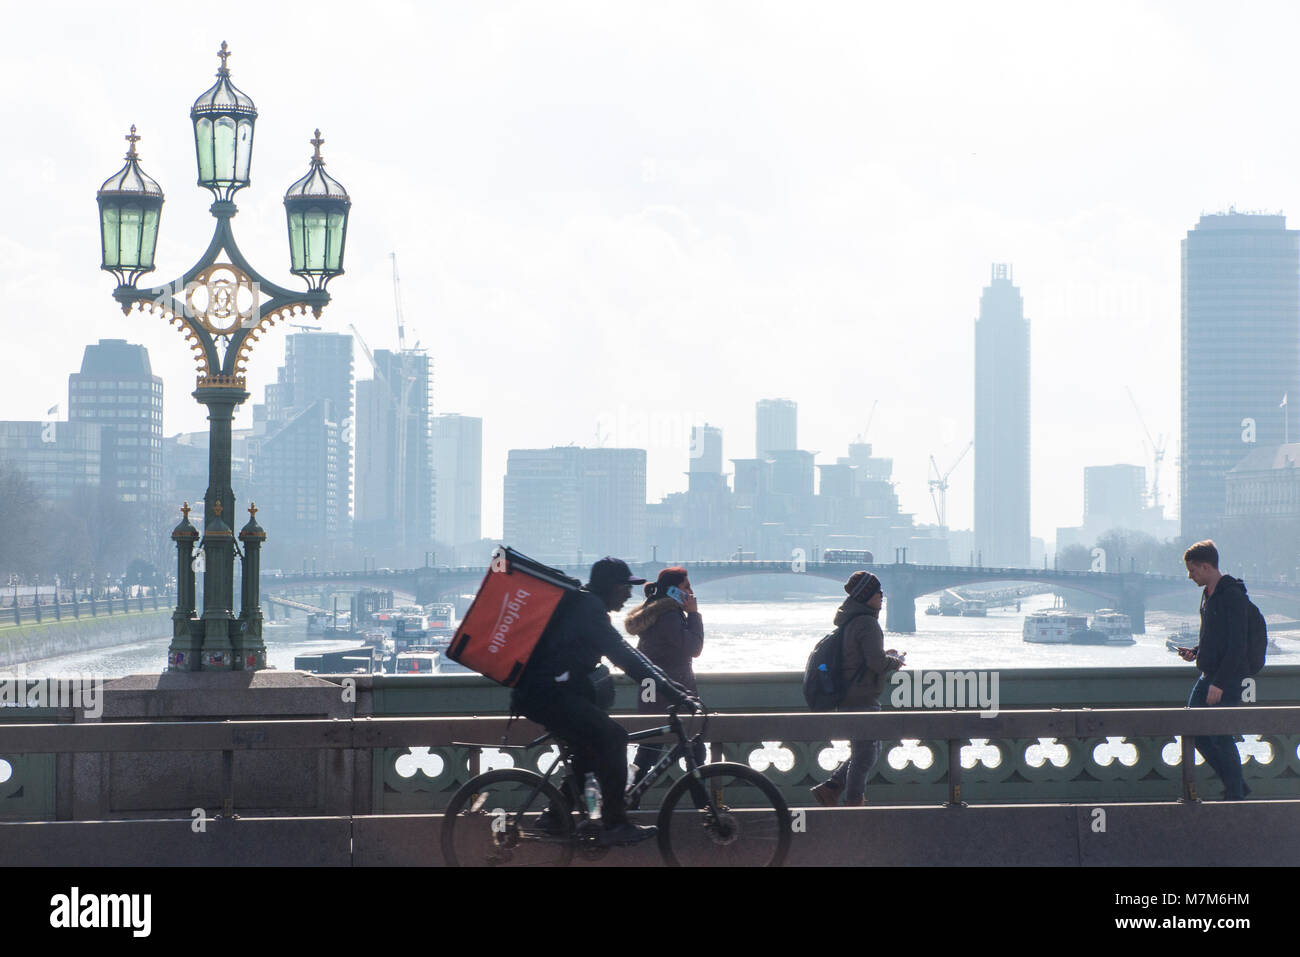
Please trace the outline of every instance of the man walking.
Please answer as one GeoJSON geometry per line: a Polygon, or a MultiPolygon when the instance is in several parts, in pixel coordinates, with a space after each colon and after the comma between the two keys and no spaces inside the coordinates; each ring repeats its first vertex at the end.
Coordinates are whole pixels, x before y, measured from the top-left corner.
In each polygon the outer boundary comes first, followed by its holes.
{"type": "MultiPolygon", "coordinates": [[[[1241,704],[1243,682],[1249,671],[1247,660],[1248,601],[1244,583],[1218,571],[1219,554],[1213,542],[1205,539],[1186,549],[1184,558],[1189,578],[1204,589],[1200,606],[1201,622],[1198,645],[1193,648],[1179,648],[1178,653],[1185,661],[1195,661],[1201,673],[1189,698],[1188,707],[1236,706],[1241,704]]],[[[1233,734],[1195,737],[1195,747],[1224,783],[1226,800],[1241,800],[1251,792],[1244,784],[1240,757],[1233,734]]]]}

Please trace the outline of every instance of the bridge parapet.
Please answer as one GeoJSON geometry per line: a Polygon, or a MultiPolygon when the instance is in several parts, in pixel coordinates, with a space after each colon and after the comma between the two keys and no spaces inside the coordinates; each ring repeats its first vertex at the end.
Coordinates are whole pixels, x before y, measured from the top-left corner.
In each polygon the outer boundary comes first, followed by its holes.
{"type": "MultiPolygon", "coordinates": [[[[10,708],[0,717],[1,815],[8,819],[37,820],[188,815],[193,808],[229,806],[244,813],[394,813],[439,810],[475,767],[517,762],[536,767],[542,752],[500,755],[491,748],[453,747],[452,741],[496,742],[505,726],[508,692],[478,676],[340,676],[330,680],[269,673],[266,691],[231,686],[224,695],[204,688],[182,696],[127,679],[120,692],[105,692],[105,722],[47,726],[38,722],[75,718],[55,710],[37,715],[10,708]],[[336,721],[185,721],[184,715],[210,715],[226,707],[243,716],[270,715],[336,711],[336,721]],[[177,759],[164,752],[189,750],[188,776],[176,778],[177,759]],[[163,713],[182,720],[143,724],[123,717],[163,713]],[[392,720],[452,712],[500,717],[392,720]],[[342,763],[311,757],[318,749],[346,752],[342,763]],[[275,695],[293,691],[286,705],[275,695]]],[[[872,803],[911,805],[943,803],[958,782],[963,800],[983,804],[1173,800],[1183,787],[1179,735],[1212,730],[1250,732],[1243,749],[1245,778],[1258,797],[1300,798],[1300,667],[1270,667],[1258,677],[1257,698],[1269,706],[1212,710],[1183,708],[1191,668],[1030,670],[1000,672],[998,715],[910,708],[871,714],[808,714],[801,706],[798,674],[701,676],[703,700],[727,713],[713,717],[707,737],[713,755],[751,763],[778,784],[792,807],[809,804],[808,790],[844,755],[847,738],[878,737],[885,751],[868,786],[872,803]]],[[[618,719],[631,729],[654,726],[658,719],[627,714],[618,719]]],[[[619,680],[620,706],[634,707],[635,685],[619,680]]],[[[538,730],[517,722],[511,740],[525,742],[538,730]]],[[[647,801],[653,807],[667,785],[660,782],[647,801]]],[[[928,672],[964,681],[965,672],[928,672]]],[[[908,671],[899,680],[917,681],[918,672],[908,671]]]]}

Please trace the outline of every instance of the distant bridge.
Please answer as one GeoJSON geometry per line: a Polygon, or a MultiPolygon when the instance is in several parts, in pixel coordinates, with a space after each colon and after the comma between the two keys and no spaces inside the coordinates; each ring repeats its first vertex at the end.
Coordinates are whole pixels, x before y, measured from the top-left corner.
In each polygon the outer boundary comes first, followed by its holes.
{"type": "MultiPolygon", "coordinates": [[[[886,628],[892,632],[911,633],[916,630],[915,601],[920,597],[943,589],[988,582],[1019,581],[1039,583],[1096,594],[1130,617],[1135,633],[1144,633],[1147,596],[1172,591],[1192,592],[1194,586],[1184,576],[1165,576],[1132,572],[1110,573],[1061,571],[1047,569],[883,563],[762,561],[733,560],[687,563],[693,584],[751,575],[798,574],[842,582],[859,567],[878,575],[890,600],[886,606],[886,628]]],[[[440,567],[398,570],[304,573],[276,576],[263,575],[262,588],[269,594],[280,589],[351,590],[368,587],[410,593],[421,603],[444,600],[475,590],[487,572],[484,566],[440,567]]],[[[1252,595],[1300,601],[1300,586],[1282,583],[1263,583],[1249,588],[1252,595]]],[[[652,580],[666,564],[661,562],[630,563],[635,575],[652,580]]],[[[563,565],[555,568],[584,581],[590,572],[590,565],[563,565]]]]}

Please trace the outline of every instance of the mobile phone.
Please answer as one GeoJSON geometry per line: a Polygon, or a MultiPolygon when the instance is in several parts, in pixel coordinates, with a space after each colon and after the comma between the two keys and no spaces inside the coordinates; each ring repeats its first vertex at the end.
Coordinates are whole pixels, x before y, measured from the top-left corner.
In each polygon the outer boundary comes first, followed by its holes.
{"type": "Polygon", "coordinates": [[[684,604],[687,599],[687,594],[676,586],[669,586],[666,591],[666,594],[671,598],[680,604],[684,604]]]}

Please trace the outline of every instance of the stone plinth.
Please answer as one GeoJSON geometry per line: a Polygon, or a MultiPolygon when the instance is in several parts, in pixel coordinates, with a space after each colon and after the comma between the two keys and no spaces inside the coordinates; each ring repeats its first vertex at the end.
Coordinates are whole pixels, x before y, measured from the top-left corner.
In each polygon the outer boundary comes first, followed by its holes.
{"type": "MultiPolygon", "coordinates": [[[[225,785],[227,769],[223,752],[131,752],[58,756],[57,818],[61,819],[189,817],[200,807],[208,818],[222,814],[227,798],[233,797],[233,813],[243,816],[353,814],[355,789],[360,797],[369,794],[370,767],[368,754],[326,749],[319,751],[242,750],[229,753],[230,786],[225,785]]],[[[102,722],[262,720],[354,717],[355,704],[345,688],[309,674],[270,671],[172,672],[156,675],[134,675],[105,683],[102,722]]]]}

